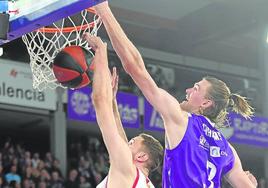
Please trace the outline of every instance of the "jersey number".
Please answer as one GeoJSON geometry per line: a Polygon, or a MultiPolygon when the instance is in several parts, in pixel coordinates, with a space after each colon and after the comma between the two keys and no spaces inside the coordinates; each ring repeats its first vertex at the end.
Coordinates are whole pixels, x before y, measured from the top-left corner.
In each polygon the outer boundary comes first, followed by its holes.
{"type": "Polygon", "coordinates": [[[209,170],[209,174],[208,179],[210,183],[210,186],[207,188],[214,188],[214,184],[213,179],[215,177],[217,169],[215,165],[212,163],[208,161],[207,162],[207,169],[209,170]]]}

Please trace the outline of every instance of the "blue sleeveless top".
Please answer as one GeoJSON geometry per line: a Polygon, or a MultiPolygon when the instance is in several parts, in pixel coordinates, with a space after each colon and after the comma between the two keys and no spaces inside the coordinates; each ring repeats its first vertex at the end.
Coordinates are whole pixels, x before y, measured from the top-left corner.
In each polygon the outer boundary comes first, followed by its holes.
{"type": "Polygon", "coordinates": [[[213,125],[208,119],[201,115],[189,114],[188,126],[184,136],[180,144],[171,150],[165,149],[164,163],[163,167],[162,188],[220,188],[221,177],[233,168],[234,160],[234,155],[227,141],[223,136],[213,125]]]}

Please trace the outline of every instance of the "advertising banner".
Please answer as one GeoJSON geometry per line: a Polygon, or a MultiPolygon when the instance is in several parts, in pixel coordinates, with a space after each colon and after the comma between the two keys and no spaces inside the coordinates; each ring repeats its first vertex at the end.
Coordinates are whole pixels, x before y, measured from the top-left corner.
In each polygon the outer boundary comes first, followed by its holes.
{"type": "Polygon", "coordinates": [[[229,138],[229,141],[236,143],[240,143],[245,144],[254,145],[262,147],[268,147],[268,118],[258,117],[252,117],[252,119],[246,119],[241,116],[241,115],[234,113],[230,113],[229,115],[229,119],[230,127],[222,130],[223,133],[226,138],[229,138]]]}
{"type": "Polygon", "coordinates": [[[55,90],[49,89],[42,91],[34,90],[32,86],[33,81],[32,78],[32,73],[30,67],[30,65],[22,63],[18,63],[11,61],[2,59],[0,62],[1,67],[0,72],[1,77],[0,80],[0,103],[7,104],[17,105],[19,106],[30,107],[49,110],[56,110],[56,94],[55,90]]]}
{"type": "MultiPolygon", "coordinates": [[[[91,99],[91,95],[92,89],[89,87],[85,87],[78,90],[69,90],[68,93],[68,118],[81,121],[96,122],[96,116],[94,107],[91,99]]],[[[139,123],[140,121],[138,107],[138,96],[132,95],[127,93],[119,92],[118,91],[117,97],[118,107],[121,118],[122,123],[124,127],[137,128],[139,128],[139,123]]]]}
{"type": "Polygon", "coordinates": [[[164,127],[162,118],[161,117],[158,112],[154,109],[146,99],[144,99],[144,128],[145,130],[160,131],[164,131],[164,127]]]}

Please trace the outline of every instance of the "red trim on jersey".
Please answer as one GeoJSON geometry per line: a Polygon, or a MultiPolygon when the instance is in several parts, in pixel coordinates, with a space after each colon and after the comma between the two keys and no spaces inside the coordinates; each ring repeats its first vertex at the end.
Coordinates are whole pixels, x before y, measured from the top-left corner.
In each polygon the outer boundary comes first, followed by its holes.
{"type": "Polygon", "coordinates": [[[108,181],[108,175],[107,177],[106,186],[105,187],[107,188],[108,186],[107,187],[108,181]]]}
{"type": "MultiPolygon", "coordinates": [[[[136,168],[137,172],[137,174],[133,185],[132,188],[136,188],[137,184],[138,184],[139,176],[139,172],[138,168],[136,168]]],[[[107,176],[106,186],[105,187],[107,188],[108,181],[108,177],[107,176]]]]}
{"type": "Polygon", "coordinates": [[[132,187],[133,188],[135,188],[137,186],[139,178],[139,172],[138,168],[136,168],[137,172],[136,178],[132,187]]]}

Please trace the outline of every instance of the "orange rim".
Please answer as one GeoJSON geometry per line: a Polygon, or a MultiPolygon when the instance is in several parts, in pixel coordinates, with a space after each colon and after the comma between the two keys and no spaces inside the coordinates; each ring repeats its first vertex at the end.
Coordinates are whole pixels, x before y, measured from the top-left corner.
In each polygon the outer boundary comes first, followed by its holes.
{"type": "MultiPolygon", "coordinates": [[[[95,26],[95,25],[94,21],[93,21],[88,24],[78,26],[70,27],[66,27],[59,29],[59,28],[43,27],[42,28],[35,30],[37,31],[47,33],[57,33],[55,32],[69,33],[73,31],[80,30],[84,30],[88,28],[89,26],[90,28],[95,26]]],[[[87,8],[89,9],[85,9],[89,12],[95,14],[95,10],[91,8],[87,8]]]]}

